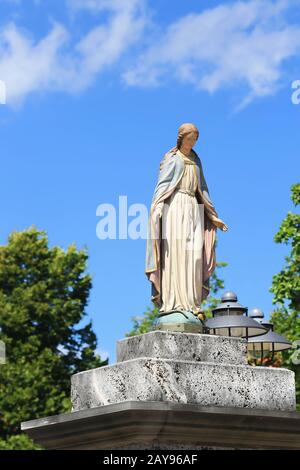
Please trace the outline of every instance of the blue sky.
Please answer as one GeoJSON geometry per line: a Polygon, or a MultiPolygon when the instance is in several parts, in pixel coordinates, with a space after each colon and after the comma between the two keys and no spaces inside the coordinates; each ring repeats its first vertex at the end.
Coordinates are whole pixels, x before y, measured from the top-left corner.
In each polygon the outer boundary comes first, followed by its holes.
{"type": "Polygon", "coordinates": [[[241,303],[251,308],[259,305],[268,317],[272,307],[272,296],[269,292],[273,275],[282,268],[288,248],[274,243],[273,238],[288,210],[293,210],[289,186],[299,181],[300,106],[292,103],[292,83],[300,78],[300,3],[293,0],[229,2],[182,0],[165,1],[127,0],[0,0],[0,78],[6,85],[6,105],[0,105],[0,148],[2,176],[0,189],[1,243],[5,243],[11,230],[22,230],[33,224],[48,232],[50,243],[66,247],[74,241],[78,248],[88,246],[89,270],[93,277],[93,287],[87,312],[93,322],[103,359],[108,355],[112,364],[115,360],[116,343],[132,326],[131,317],[141,314],[150,303],[150,286],[144,274],[145,240],[99,240],[96,236],[97,206],[102,203],[118,204],[119,195],[127,195],[129,204],[142,203],[149,207],[162,155],[175,144],[178,126],[184,122],[195,122],[201,134],[195,149],[201,157],[211,196],[219,215],[229,226],[229,232],[218,232],[217,261],[227,261],[229,266],[219,271],[227,289],[235,290],[241,303]]]}

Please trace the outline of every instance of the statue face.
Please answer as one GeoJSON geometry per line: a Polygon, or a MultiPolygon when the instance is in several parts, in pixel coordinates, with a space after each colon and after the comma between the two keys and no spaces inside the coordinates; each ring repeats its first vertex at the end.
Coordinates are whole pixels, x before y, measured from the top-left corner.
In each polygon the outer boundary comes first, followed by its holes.
{"type": "Polygon", "coordinates": [[[196,131],[192,131],[183,138],[183,140],[182,144],[191,148],[194,146],[198,138],[197,133],[196,131]]]}

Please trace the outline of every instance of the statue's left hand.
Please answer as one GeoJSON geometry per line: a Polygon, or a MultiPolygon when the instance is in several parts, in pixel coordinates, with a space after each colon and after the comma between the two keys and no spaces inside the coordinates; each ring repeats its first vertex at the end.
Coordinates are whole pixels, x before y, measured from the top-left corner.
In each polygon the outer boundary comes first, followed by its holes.
{"type": "Polygon", "coordinates": [[[228,231],[228,227],[227,224],[220,219],[215,217],[213,217],[212,220],[215,225],[220,229],[225,232],[226,231],[228,231]]]}
{"type": "Polygon", "coordinates": [[[224,231],[228,231],[228,227],[227,224],[226,225],[223,221],[222,224],[223,222],[222,231],[226,232],[224,231]]]}

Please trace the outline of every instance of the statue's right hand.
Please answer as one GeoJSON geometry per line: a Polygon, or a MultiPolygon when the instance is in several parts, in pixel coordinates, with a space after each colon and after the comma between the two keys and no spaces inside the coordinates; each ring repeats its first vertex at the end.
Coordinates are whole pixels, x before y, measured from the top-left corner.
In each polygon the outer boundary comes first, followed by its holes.
{"type": "Polygon", "coordinates": [[[164,203],[162,200],[161,203],[160,201],[156,207],[156,213],[159,218],[163,217],[162,216],[163,211],[164,203]]]}

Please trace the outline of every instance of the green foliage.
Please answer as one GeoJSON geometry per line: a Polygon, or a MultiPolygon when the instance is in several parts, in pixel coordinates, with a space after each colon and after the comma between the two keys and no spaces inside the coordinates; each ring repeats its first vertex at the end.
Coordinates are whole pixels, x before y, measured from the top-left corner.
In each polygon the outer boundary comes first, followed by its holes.
{"type": "MultiPolygon", "coordinates": [[[[275,243],[283,243],[289,246],[291,250],[289,256],[285,257],[286,262],[284,268],[277,274],[273,277],[272,286],[270,290],[274,295],[273,302],[279,306],[273,311],[270,319],[274,326],[274,330],[283,335],[292,342],[300,339],[300,215],[295,213],[288,212],[287,216],[282,222],[280,227],[274,238],[275,243]]],[[[295,358],[295,349],[292,349],[278,353],[277,358],[280,366],[289,368],[295,372],[296,382],[297,409],[300,411],[300,365],[293,364],[293,355],[295,358]]],[[[300,202],[300,184],[296,184],[291,187],[291,198],[295,206],[298,206],[300,202]]]]}
{"type": "Polygon", "coordinates": [[[221,300],[221,299],[218,295],[220,290],[224,290],[224,281],[218,277],[218,269],[225,267],[229,264],[225,262],[217,262],[217,268],[213,275],[211,276],[210,281],[210,291],[209,295],[202,304],[203,309],[205,313],[206,318],[212,318],[212,310],[217,307],[221,300]]]}
{"type": "Polygon", "coordinates": [[[88,256],[85,248],[78,251],[74,245],[69,246],[66,251],[59,247],[49,248],[47,234],[32,227],[22,232],[14,232],[9,236],[8,244],[0,247],[0,338],[6,345],[6,364],[0,366],[0,447],[5,448],[21,448],[24,443],[26,449],[33,445],[25,435],[20,434],[20,422],[41,417],[70,411],[70,376],[76,372],[108,364],[108,358],[104,362],[95,353],[97,343],[91,322],[82,325],[91,285],[91,277],[85,273],[88,256]]]}
{"type": "Polygon", "coordinates": [[[19,435],[14,435],[7,438],[6,440],[0,439],[0,450],[42,450],[42,448],[34,443],[27,435],[23,434],[17,434],[19,435]]]}
{"type": "Polygon", "coordinates": [[[138,316],[132,317],[133,325],[131,332],[125,333],[125,337],[128,337],[143,334],[151,331],[158,316],[159,311],[158,307],[154,307],[152,310],[149,306],[143,315],[144,316],[138,316]]]}
{"type": "MultiPolygon", "coordinates": [[[[148,332],[152,330],[155,322],[158,316],[159,310],[157,307],[152,308],[148,307],[146,311],[142,316],[138,316],[132,317],[133,325],[132,330],[124,335],[127,337],[143,334],[148,332]]],[[[210,279],[210,293],[206,300],[202,304],[203,309],[207,318],[212,316],[211,310],[216,307],[220,301],[220,298],[216,297],[220,289],[224,289],[224,281],[217,277],[216,271],[210,279]]],[[[227,262],[217,262],[217,268],[221,268],[227,266],[227,262]]]]}

